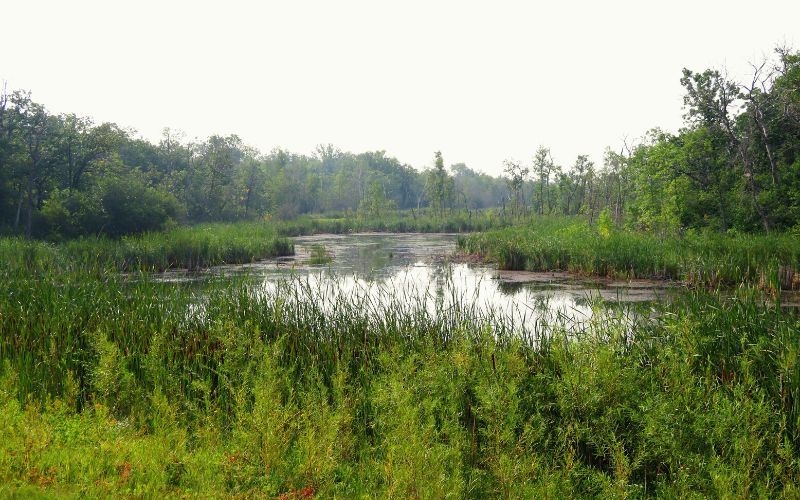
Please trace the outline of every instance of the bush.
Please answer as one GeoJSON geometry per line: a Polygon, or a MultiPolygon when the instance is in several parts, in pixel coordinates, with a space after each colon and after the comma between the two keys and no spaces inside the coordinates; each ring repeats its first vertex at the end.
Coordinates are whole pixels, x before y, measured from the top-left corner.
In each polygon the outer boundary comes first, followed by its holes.
{"type": "Polygon", "coordinates": [[[44,204],[40,214],[39,235],[52,240],[60,240],[73,238],[84,235],[98,235],[103,234],[115,237],[129,234],[163,230],[183,215],[184,209],[173,194],[148,186],[140,179],[131,175],[112,177],[101,182],[91,190],[85,192],[70,190],[56,190],[44,204]]]}
{"type": "Polygon", "coordinates": [[[178,218],[182,211],[180,203],[171,193],[148,187],[140,180],[133,178],[115,178],[103,184],[101,194],[101,202],[106,218],[103,233],[113,236],[164,229],[171,222],[178,218]]]}
{"type": "Polygon", "coordinates": [[[82,235],[94,233],[102,227],[105,219],[102,206],[99,198],[88,193],[70,190],[55,190],[44,204],[40,214],[40,222],[37,226],[41,232],[40,236],[55,240],[74,238],[82,235]]]}

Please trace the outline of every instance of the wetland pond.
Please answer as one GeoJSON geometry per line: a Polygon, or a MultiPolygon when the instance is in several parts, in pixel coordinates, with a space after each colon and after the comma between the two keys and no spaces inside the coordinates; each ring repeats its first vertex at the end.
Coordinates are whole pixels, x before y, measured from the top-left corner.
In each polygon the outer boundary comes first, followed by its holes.
{"type": "Polygon", "coordinates": [[[569,330],[582,329],[593,319],[612,317],[625,323],[653,315],[657,305],[675,293],[676,283],[644,280],[618,281],[596,278],[584,278],[566,273],[546,272],[500,271],[492,264],[471,262],[457,251],[457,234],[379,233],[340,235],[325,234],[292,238],[296,255],[259,261],[251,264],[218,266],[203,272],[170,271],[159,276],[162,281],[201,283],[207,280],[243,278],[254,282],[267,292],[281,286],[291,286],[301,300],[313,300],[335,308],[338,300],[355,300],[368,307],[392,302],[413,305],[422,303],[431,314],[438,314],[457,304],[485,317],[502,318],[513,326],[532,331],[544,324],[559,323],[569,330]]]}

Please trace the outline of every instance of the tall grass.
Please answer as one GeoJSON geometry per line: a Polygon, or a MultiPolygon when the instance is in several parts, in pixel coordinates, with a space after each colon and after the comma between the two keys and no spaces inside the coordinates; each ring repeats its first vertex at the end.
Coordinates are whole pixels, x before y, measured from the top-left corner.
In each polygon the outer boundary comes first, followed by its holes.
{"type": "Polygon", "coordinates": [[[465,232],[506,226],[509,222],[491,210],[467,212],[452,211],[442,216],[405,211],[390,212],[381,218],[367,218],[359,216],[303,217],[288,221],[271,221],[204,224],[112,239],[104,237],[84,237],[57,244],[13,238],[0,238],[0,269],[75,269],[79,268],[100,269],[110,268],[120,271],[161,271],[177,268],[195,270],[217,265],[248,263],[265,258],[294,254],[293,246],[287,237],[321,233],[334,233],[338,234],[369,231],[394,232],[465,232]]]}
{"type": "Polygon", "coordinates": [[[9,269],[75,269],[81,267],[91,269],[112,268],[121,271],[161,271],[174,268],[187,268],[193,270],[223,264],[249,263],[263,258],[293,254],[293,246],[288,239],[279,235],[272,223],[239,223],[235,224],[208,224],[124,237],[118,240],[100,237],[81,238],[58,244],[12,238],[0,239],[0,266],[9,269]]]}
{"type": "Polygon", "coordinates": [[[121,496],[393,496],[397,497],[688,496],[798,496],[800,434],[800,320],[795,313],[769,305],[754,289],[742,288],[730,294],[692,292],[660,308],[630,331],[623,322],[600,317],[576,335],[554,321],[525,336],[499,316],[481,313],[471,302],[457,302],[435,314],[404,296],[371,301],[339,294],[333,307],[321,299],[331,292],[295,282],[269,289],[247,280],[211,281],[202,288],[155,282],[142,275],[134,279],[100,269],[9,271],[0,282],[0,495],[121,496]]]}
{"type": "Polygon", "coordinates": [[[488,210],[461,211],[455,210],[439,215],[424,211],[389,211],[381,217],[364,217],[359,215],[333,214],[326,216],[302,216],[289,221],[275,222],[276,226],[281,233],[292,236],[326,233],[341,234],[359,232],[394,232],[401,233],[414,232],[429,233],[438,232],[461,233],[486,230],[509,226],[513,221],[509,218],[504,217],[495,210],[488,210]]]}
{"type": "Polygon", "coordinates": [[[800,242],[795,235],[741,235],[735,236],[707,233],[661,238],[655,235],[621,230],[603,234],[584,222],[568,218],[548,219],[533,220],[527,225],[468,235],[460,238],[459,245],[465,251],[481,255],[496,262],[504,269],[538,271],[565,271],[618,278],[656,278],[681,280],[700,286],[736,285],[744,282],[772,289],[800,287],[800,242]]]}

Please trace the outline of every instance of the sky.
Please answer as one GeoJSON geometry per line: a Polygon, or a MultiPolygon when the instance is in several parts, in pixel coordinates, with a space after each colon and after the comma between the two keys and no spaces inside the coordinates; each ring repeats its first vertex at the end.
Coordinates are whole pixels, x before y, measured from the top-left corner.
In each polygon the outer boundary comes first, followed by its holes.
{"type": "Polygon", "coordinates": [[[745,78],[750,63],[770,56],[778,43],[800,49],[800,0],[745,2],[726,0],[540,2],[526,1],[250,1],[55,1],[27,0],[0,3],[0,78],[12,89],[27,89],[53,113],[70,112],[134,129],[143,137],[156,142],[165,126],[185,133],[187,139],[234,133],[264,153],[278,147],[310,155],[318,144],[331,143],[344,151],[382,150],[419,169],[433,165],[434,151],[442,151],[446,164],[463,163],[477,170],[499,175],[505,158],[529,163],[538,146],[549,146],[556,162],[568,168],[578,154],[587,154],[599,164],[607,146],[618,151],[626,141],[634,143],[653,126],[674,132],[682,125],[681,69],[726,68],[731,76],[745,78]]]}

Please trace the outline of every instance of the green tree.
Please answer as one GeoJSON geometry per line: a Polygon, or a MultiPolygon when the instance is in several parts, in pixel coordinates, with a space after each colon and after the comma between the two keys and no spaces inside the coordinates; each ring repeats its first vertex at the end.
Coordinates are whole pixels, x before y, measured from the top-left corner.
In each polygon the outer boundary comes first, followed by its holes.
{"type": "Polygon", "coordinates": [[[629,161],[631,169],[632,180],[635,187],[633,199],[629,209],[631,217],[628,224],[637,228],[665,234],[680,228],[680,202],[677,194],[686,186],[675,177],[674,166],[682,161],[682,151],[669,135],[659,130],[653,130],[648,135],[648,141],[635,149],[629,161]]]}
{"type": "Polygon", "coordinates": [[[42,184],[45,179],[48,156],[51,152],[50,136],[48,128],[52,126],[52,121],[44,106],[31,100],[30,94],[17,91],[10,97],[14,105],[18,123],[15,129],[19,146],[16,152],[16,161],[12,160],[17,166],[17,176],[19,183],[19,195],[14,224],[15,231],[19,226],[22,214],[23,200],[25,204],[24,234],[28,237],[32,236],[34,213],[43,199],[42,184]]]}
{"type": "Polygon", "coordinates": [[[529,169],[523,166],[518,162],[511,160],[504,160],[504,171],[509,190],[512,217],[520,217],[527,211],[526,206],[524,190],[524,185],[529,173],[529,169]]]}
{"type": "Polygon", "coordinates": [[[538,180],[538,191],[537,210],[540,215],[545,214],[545,203],[548,207],[546,211],[550,212],[551,208],[551,204],[549,196],[549,192],[550,176],[553,169],[553,163],[551,154],[549,149],[541,145],[537,150],[533,160],[533,171],[536,175],[538,180]]]}
{"type": "Polygon", "coordinates": [[[393,200],[387,199],[383,183],[376,180],[371,181],[366,194],[359,207],[359,211],[364,219],[369,217],[381,219],[387,211],[394,209],[395,205],[393,200]]]}
{"type": "Polygon", "coordinates": [[[441,152],[437,151],[435,154],[435,160],[434,169],[428,172],[426,187],[426,193],[432,208],[441,216],[443,216],[445,208],[451,205],[453,194],[452,178],[448,174],[444,167],[444,163],[441,152]]]}

